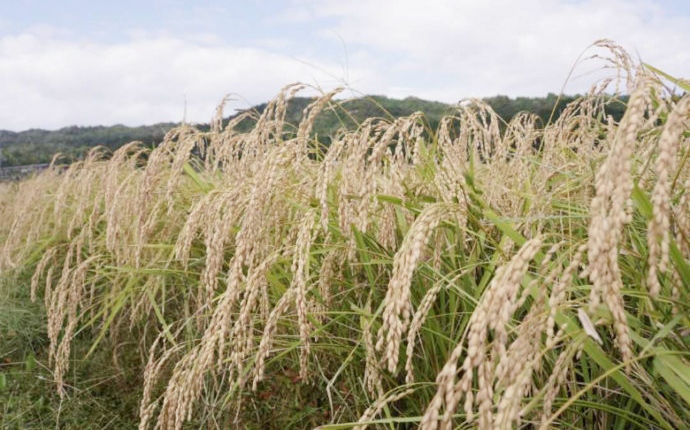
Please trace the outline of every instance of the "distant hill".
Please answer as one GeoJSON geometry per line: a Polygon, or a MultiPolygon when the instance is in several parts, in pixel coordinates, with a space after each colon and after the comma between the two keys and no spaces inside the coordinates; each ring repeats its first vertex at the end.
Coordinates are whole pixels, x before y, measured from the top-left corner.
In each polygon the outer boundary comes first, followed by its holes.
{"type": "MultiPolygon", "coordinates": [[[[62,153],[73,159],[81,158],[91,147],[102,145],[114,150],[127,143],[134,141],[140,141],[147,145],[154,146],[161,141],[166,133],[179,124],[170,122],[138,127],[128,127],[124,125],[88,127],[71,126],[54,131],[36,129],[20,132],[0,130],[0,167],[48,163],[56,153],[62,153]]],[[[391,119],[410,115],[415,112],[420,111],[424,113],[430,129],[435,131],[441,118],[445,115],[453,113],[455,107],[450,104],[424,100],[414,97],[409,97],[401,100],[380,96],[369,96],[345,101],[336,101],[338,108],[325,110],[316,121],[314,131],[321,142],[328,143],[332,134],[341,127],[354,128],[367,118],[376,117],[391,119]]],[[[567,103],[575,100],[576,96],[559,96],[550,94],[545,97],[535,98],[498,96],[483,99],[504,119],[509,120],[519,111],[526,111],[537,114],[545,124],[553,112],[557,115],[567,103]]],[[[301,97],[290,99],[286,113],[286,121],[291,124],[299,123],[304,109],[314,99],[301,97]]],[[[611,114],[617,119],[621,117],[624,110],[624,104],[611,104],[611,114]]],[[[266,107],[265,103],[249,109],[261,114],[266,107]]],[[[238,126],[248,130],[254,123],[250,120],[246,120],[238,126]]],[[[199,128],[208,130],[209,124],[199,124],[199,128]]]]}
{"type": "Polygon", "coordinates": [[[168,131],[178,124],[172,123],[161,123],[156,125],[136,127],[128,127],[124,125],[87,127],[72,126],[53,131],[35,129],[19,132],[0,130],[0,163],[2,167],[46,163],[50,162],[54,154],[61,153],[71,158],[80,158],[90,149],[95,146],[102,145],[114,150],[127,143],[134,141],[141,141],[145,144],[153,146],[160,142],[168,131]]]}
{"type": "MultiPolygon", "coordinates": [[[[323,110],[316,119],[313,131],[319,137],[319,141],[327,144],[334,133],[342,128],[355,129],[368,118],[381,118],[390,120],[411,115],[416,112],[423,112],[431,130],[435,130],[443,116],[452,114],[455,108],[453,105],[439,102],[428,101],[413,97],[402,99],[393,99],[383,96],[374,95],[348,100],[334,100],[331,106],[323,110]]],[[[290,124],[297,124],[301,121],[304,109],[313,102],[313,98],[296,97],[290,100],[286,113],[286,122],[290,124]]],[[[254,120],[244,120],[237,128],[247,130],[254,126],[254,120]]],[[[258,114],[263,113],[268,104],[264,103],[249,109],[258,114]]],[[[228,117],[228,121],[235,118],[238,114],[228,117]]]]}

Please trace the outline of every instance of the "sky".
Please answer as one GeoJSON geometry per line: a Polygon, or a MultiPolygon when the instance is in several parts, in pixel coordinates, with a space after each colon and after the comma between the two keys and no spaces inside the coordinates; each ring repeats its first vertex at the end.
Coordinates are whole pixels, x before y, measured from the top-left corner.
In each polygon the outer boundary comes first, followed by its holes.
{"type": "Polygon", "coordinates": [[[470,97],[488,97],[497,95],[541,97],[550,92],[583,93],[602,78],[616,75],[604,58],[608,51],[591,46],[598,39],[611,39],[620,45],[638,62],[643,61],[680,78],[690,78],[690,2],[684,0],[172,0],[3,0],[0,4],[0,130],[55,129],[68,126],[123,125],[134,126],[171,121],[208,122],[225,96],[230,95],[227,113],[271,100],[285,85],[300,81],[314,88],[303,95],[344,87],[343,97],[374,94],[397,98],[412,96],[451,103],[470,97]]]}

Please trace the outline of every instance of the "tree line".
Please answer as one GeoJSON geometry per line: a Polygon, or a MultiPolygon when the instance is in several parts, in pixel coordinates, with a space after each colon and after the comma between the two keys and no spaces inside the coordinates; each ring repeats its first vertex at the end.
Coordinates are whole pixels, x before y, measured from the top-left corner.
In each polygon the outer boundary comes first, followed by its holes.
{"type": "MultiPolygon", "coordinates": [[[[152,147],[161,142],[167,132],[180,123],[169,122],[146,126],[132,127],[121,125],[88,127],[72,126],[53,131],[35,129],[19,132],[0,130],[0,167],[49,163],[55,154],[62,153],[68,161],[79,159],[94,146],[104,146],[114,150],[129,142],[140,141],[152,147]]],[[[330,136],[337,130],[343,127],[354,129],[367,118],[378,117],[390,119],[406,116],[419,111],[424,112],[430,130],[435,130],[444,115],[454,114],[454,105],[411,97],[403,99],[394,99],[383,96],[367,96],[345,101],[337,101],[337,107],[323,112],[316,121],[313,132],[325,146],[330,142],[330,136]]],[[[549,93],[546,97],[521,97],[513,98],[501,95],[484,99],[504,121],[508,121],[519,112],[526,111],[539,116],[543,123],[556,119],[565,106],[580,96],[560,96],[549,93]]],[[[299,123],[303,111],[314,99],[303,97],[295,97],[287,104],[286,121],[291,124],[299,123]]],[[[627,99],[624,95],[607,105],[608,114],[618,121],[623,115],[627,99]]],[[[250,117],[238,125],[240,129],[251,129],[254,121],[250,117]]],[[[250,108],[259,115],[268,106],[264,103],[250,108]]],[[[198,124],[199,129],[208,129],[209,124],[198,124]]],[[[242,113],[227,117],[226,122],[242,113]]]]}

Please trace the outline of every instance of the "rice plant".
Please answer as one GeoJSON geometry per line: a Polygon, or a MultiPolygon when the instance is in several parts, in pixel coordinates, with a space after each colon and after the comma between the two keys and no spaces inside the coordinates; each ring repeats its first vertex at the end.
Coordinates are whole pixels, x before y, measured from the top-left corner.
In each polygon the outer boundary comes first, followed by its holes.
{"type": "Polygon", "coordinates": [[[1,288],[31,297],[46,326],[46,361],[57,395],[69,402],[71,388],[80,384],[70,369],[106,351],[117,361],[125,355],[138,371],[139,428],[350,428],[418,426],[423,429],[478,428],[683,428],[690,419],[690,320],[688,314],[690,275],[690,196],[689,140],[690,95],[675,96],[663,84],[668,77],[650,67],[636,64],[617,46],[602,41],[621,77],[616,81],[631,97],[620,122],[607,116],[609,82],[604,82],[568,106],[558,119],[545,125],[526,112],[506,123],[483,102],[469,99],[432,131],[421,113],[393,121],[372,117],[353,130],[342,128],[325,148],[311,132],[322,111],[339,109],[337,90],[314,99],[298,125],[285,123],[287,101],[304,87],[290,84],[268,106],[248,132],[237,129],[242,117],[226,123],[221,106],[209,132],[186,125],[172,130],[158,147],[150,150],[134,142],[112,153],[98,149],[65,170],[56,166],[35,177],[0,189],[0,266],[5,279],[24,276],[25,282],[1,288]],[[73,350],[87,344],[86,353],[73,350]]]}

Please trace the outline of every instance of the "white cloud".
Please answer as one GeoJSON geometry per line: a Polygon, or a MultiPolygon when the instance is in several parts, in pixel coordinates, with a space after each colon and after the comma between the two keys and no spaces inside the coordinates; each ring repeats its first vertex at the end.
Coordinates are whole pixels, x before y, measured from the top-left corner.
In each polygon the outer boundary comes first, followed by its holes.
{"type": "MultiPolygon", "coordinates": [[[[518,2],[502,0],[424,0],[351,0],[347,2],[336,0],[322,0],[317,3],[295,2],[296,7],[309,8],[316,17],[334,18],[337,22],[336,31],[357,49],[385,52],[393,63],[387,68],[395,73],[389,78],[398,80],[393,86],[415,88],[414,81],[436,81],[439,85],[420,87],[417,96],[424,93],[442,95],[444,88],[458,92],[441,98],[447,100],[467,96],[485,96],[499,93],[513,95],[542,95],[550,91],[557,92],[580,53],[595,40],[607,38],[618,42],[632,54],[673,73],[688,73],[690,62],[686,43],[690,38],[690,19],[666,12],[655,2],[648,0],[569,1],[565,0],[523,0],[518,2]]],[[[583,92],[595,81],[587,72],[592,66],[601,67],[604,63],[596,63],[576,71],[575,76],[583,76],[569,84],[566,91],[583,92]]]]}
{"type": "MultiPolygon", "coordinates": [[[[77,42],[36,34],[22,34],[0,38],[0,81],[12,84],[0,86],[0,129],[20,130],[32,127],[56,128],[72,124],[87,125],[122,123],[129,125],[137,125],[163,121],[177,121],[183,118],[186,103],[187,120],[197,122],[208,121],[213,114],[216,106],[226,93],[236,93],[250,104],[256,104],[269,100],[285,85],[296,81],[323,85],[327,90],[337,85],[342,72],[339,65],[326,64],[316,59],[299,60],[259,49],[201,44],[169,36],[148,37],[144,35],[125,43],[110,45],[88,42],[77,42]]],[[[247,108],[246,103],[240,103],[234,107],[247,108]]],[[[367,71],[356,71],[363,76],[367,71]]]]}
{"type": "MultiPolygon", "coordinates": [[[[76,28],[55,28],[44,24],[0,34],[0,128],[19,130],[31,127],[55,128],[74,124],[86,125],[122,123],[132,125],[181,120],[186,108],[188,121],[207,121],[226,92],[239,93],[246,101],[232,106],[242,108],[269,100],[285,85],[298,80],[328,89],[347,81],[356,91],[402,97],[410,95],[449,102],[472,96],[490,96],[498,94],[539,96],[559,91],[577,57],[594,41],[605,37],[619,42],[631,55],[677,76],[687,78],[690,67],[690,14],[653,0],[294,0],[276,7],[267,1],[225,9],[206,8],[201,0],[197,8],[173,10],[168,21],[147,15],[118,26],[116,31],[109,27],[107,17],[101,17],[102,27],[90,40],[76,28]],[[141,22],[152,22],[151,30],[142,28],[141,22]],[[125,34],[128,39],[113,43],[125,34]]],[[[595,71],[606,63],[594,60],[579,66],[565,90],[569,93],[586,91],[603,73],[595,71]]],[[[0,18],[0,30],[7,28],[0,18]]]]}

